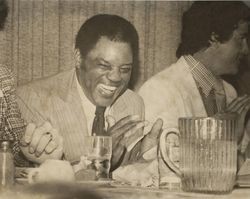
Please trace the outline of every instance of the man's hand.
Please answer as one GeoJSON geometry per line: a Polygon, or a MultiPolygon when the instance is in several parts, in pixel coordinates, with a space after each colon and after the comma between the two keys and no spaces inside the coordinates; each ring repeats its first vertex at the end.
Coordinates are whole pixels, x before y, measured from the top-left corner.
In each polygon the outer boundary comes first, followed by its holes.
{"type": "Polygon", "coordinates": [[[130,115],[121,119],[117,122],[110,116],[107,117],[108,127],[108,132],[107,132],[112,138],[112,151],[111,166],[112,166],[111,170],[113,170],[117,168],[121,163],[125,154],[126,150],[125,149],[125,145],[126,145],[124,137],[128,134],[132,135],[133,134],[139,129],[145,126],[146,122],[145,121],[141,121],[139,116],[137,115],[130,115]]]}
{"type": "Polygon", "coordinates": [[[157,119],[153,125],[150,131],[143,139],[141,144],[141,148],[140,152],[141,156],[146,152],[155,147],[157,147],[159,140],[160,134],[162,131],[163,122],[162,119],[157,119]]]}
{"type": "Polygon", "coordinates": [[[62,136],[60,136],[57,130],[53,128],[49,122],[45,122],[42,126],[37,127],[34,123],[29,123],[26,128],[25,134],[24,135],[20,141],[21,146],[20,147],[23,153],[27,159],[33,162],[41,164],[43,162],[47,159],[59,159],[62,157],[63,151],[63,140],[62,136]]]}
{"type": "Polygon", "coordinates": [[[241,97],[238,97],[231,102],[226,109],[226,113],[237,113],[237,123],[236,134],[238,138],[238,141],[240,141],[243,135],[245,126],[245,121],[246,115],[250,108],[250,96],[246,95],[245,95],[241,97]]]}

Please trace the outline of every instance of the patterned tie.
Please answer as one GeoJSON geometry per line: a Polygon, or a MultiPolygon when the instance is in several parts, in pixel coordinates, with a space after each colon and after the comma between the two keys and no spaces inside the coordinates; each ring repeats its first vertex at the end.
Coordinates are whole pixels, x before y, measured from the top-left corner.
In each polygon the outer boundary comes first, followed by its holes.
{"type": "Polygon", "coordinates": [[[94,122],[93,120],[92,131],[92,135],[105,135],[105,122],[104,115],[106,107],[97,106],[96,108],[94,122]]]}
{"type": "Polygon", "coordinates": [[[226,107],[226,98],[225,94],[217,92],[215,92],[216,100],[216,101],[218,112],[224,112],[226,107]]]}
{"type": "Polygon", "coordinates": [[[217,81],[217,83],[213,86],[215,91],[215,96],[217,108],[218,112],[224,112],[226,107],[226,97],[222,81],[217,81]]]}
{"type": "Polygon", "coordinates": [[[219,92],[212,88],[208,96],[206,96],[203,94],[201,88],[200,91],[203,101],[208,117],[212,116],[219,112],[223,112],[225,110],[226,106],[226,97],[224,91],[219,92]]]}
{"type": "Polygon", "coordinates": [[[216,104],[215,93],[214,89],[212,89],[207,97],[203,94],[202,95],[203,102],[208,116],[209,117],[214,115],[218,112],[216,104]]]}

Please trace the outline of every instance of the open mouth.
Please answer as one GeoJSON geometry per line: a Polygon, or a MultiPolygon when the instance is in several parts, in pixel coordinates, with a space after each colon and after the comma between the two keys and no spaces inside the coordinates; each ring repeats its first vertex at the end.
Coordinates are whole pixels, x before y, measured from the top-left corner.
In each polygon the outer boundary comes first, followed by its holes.
{"type": "Polygon", "coordinates": [[[113,96],[113,95],[117,89],[117,87],[105,85],[106,84],[100,84],[98,85],[100,93],[103,95],[108,97],[113,96]]]}

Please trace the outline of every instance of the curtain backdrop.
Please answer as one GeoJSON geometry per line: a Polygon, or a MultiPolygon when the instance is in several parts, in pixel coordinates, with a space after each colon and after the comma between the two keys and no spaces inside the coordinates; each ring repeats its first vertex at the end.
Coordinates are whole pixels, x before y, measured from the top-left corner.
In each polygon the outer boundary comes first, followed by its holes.
{"type": "Polygon", "coordinates": [[[135,88],[139,88],[142,83],[154,74],[176,61],[175,52],[180,39],[181,23],[181,17],[183,12],[191,5],[191,1],[97,1],[75,0],[8,0],[9,8],[9,13],[6,25],[4,31],[0,33],[0,47],[1,53],[0,62],[11,68],[16,76],[17,84],[21,84],[29,82],[33,80],[52,75],[64,70],[74,67],[73,53],[75,36],[82,23],[88,18],[96,14],[101,13],[117,14],[124,17],[133,23],[138,31],[140,38],[140,76],[135,88]]]}

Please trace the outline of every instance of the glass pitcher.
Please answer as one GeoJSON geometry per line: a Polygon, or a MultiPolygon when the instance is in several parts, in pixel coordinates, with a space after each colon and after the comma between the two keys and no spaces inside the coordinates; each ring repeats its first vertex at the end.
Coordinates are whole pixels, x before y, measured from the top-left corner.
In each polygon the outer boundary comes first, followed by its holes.
{"type": "Polygon", "coordinates": [[[226,193],[231,192],[235,184],[237,164],[237,139],[235,131],[236,125],[235,117],[222,116],[220,117],[201,117],[179,118],[179,129],[169,131],[165,131],[161,134],[160,141],[160,151],[163,159],[166,163],[181,179],[181,186],[184,191],[212,193],[226,193]],[[174,133],[179,136],[180,148],[179,166],[174,163],[169,157],[168,151],[168,147],[165,140],[170,133],[174,133]]]}

